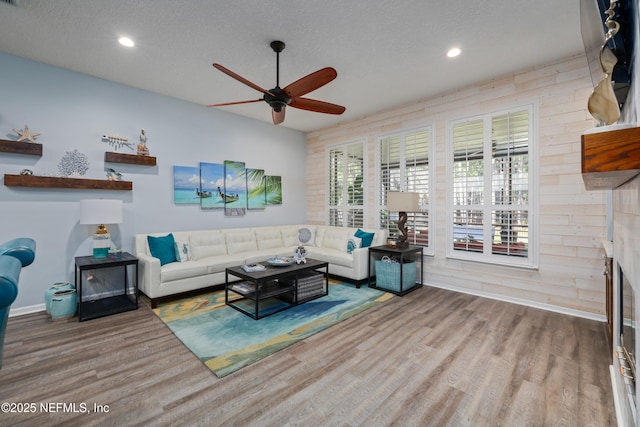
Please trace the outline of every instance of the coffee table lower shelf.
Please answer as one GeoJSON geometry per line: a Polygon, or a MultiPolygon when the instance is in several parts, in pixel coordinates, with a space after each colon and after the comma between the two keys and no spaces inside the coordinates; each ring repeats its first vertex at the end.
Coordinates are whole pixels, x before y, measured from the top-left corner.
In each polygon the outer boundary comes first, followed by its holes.
{"type": "Polygon", "coordinates": [[[239,266],[225,269],[225,304],[256,320],[282,311],[303,303],[328,295],[328,263],[308,259],[307,264],[295,265],[284,267],[267,267],[267,270],[258,272],[246,272],[239,266]],[[317,275],[320,287],[314,290],[309,287],[312,275],[317,275]],[[234,276],[243,280],[234,282],[229,282],[229,276],[234,276]]]}
{"type": "Polygon", "coordinates": [[[233,283],[228,286],[228,290],[238,297],[232,300],[228,294],[226,304],[235,309],[257,320],[258,319],[287,309],[294,305],[293,298],[295,288],[288,285],[283,285],[275,281],[259,284],[259,289],[256,294],[255,288],[256,284],[246,281],[233,283]],[[284,298],[288,295],[290,296],[289,301],[284,298]]]}

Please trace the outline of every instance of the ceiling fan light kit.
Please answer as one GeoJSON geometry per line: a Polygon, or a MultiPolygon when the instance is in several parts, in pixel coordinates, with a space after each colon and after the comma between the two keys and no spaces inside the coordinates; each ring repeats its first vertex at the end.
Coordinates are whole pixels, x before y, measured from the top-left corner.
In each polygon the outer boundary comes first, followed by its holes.
{"type": "Polygon", "coordinates": [[[286,108],[288,106],[299,109],[321,113],[339,115],[345,111],[345,107],[335,104],[308,98],[303,98],[303,96],[327,84],[337,77],[337,71],[330,67],[323,68],[304,77],[290,84],[284,88],[280,88],[279,81],[279,54],[285,49],[285,43],[281,41],[272,41],[270,45],[272,49],[276,54],[276,86],[268,91],[228,69],[220,64],[214,63],[213,67],[246,85],[262,93],[263,97],[259,99],[207,105],[211,107],[219,107],[264,101],[271,107],[273,124],[278,125],[284,121],[286,108]]]}

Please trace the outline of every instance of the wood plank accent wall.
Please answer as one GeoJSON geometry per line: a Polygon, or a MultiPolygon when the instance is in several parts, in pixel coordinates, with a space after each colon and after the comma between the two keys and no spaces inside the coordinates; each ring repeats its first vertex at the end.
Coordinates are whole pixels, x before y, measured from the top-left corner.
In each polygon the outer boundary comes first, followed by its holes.
{"type": "Polygon", "coordinates": [[[440,95],[330,128],[310,132],[307,137],[307,222],[321,224],[326,223],[327,147],[333,145],[362,139],[366,141],[367,167],[365,178],[366,226],[377,227],[377,216],[374,208],[376,193],[376,143],[378,135],[388,132],[428,124],[433,125],[435,150],[435,181],[432,185],[434,208],[432,215],[435,240],[435,256],[425,258],[424,283],[473,293],[520,301],[542,307],[554,306],[583,312],[589,316],[605,319],[605,288],[601,241],[606,235],[606,193],[602,191],[586,191],[581,174],[581,135],[596,124],[586,108],[588,98],[593,88],[585,57],[580,55],[550,65],[537,67],[493,80],[483,84],[440,95]],[[525,104],[538,102],[539,206],[539,268],[535,270],[512,268],[450,259],[446,258],[447,197],[446,178],[446,127],[449,120],[525,104]]]}

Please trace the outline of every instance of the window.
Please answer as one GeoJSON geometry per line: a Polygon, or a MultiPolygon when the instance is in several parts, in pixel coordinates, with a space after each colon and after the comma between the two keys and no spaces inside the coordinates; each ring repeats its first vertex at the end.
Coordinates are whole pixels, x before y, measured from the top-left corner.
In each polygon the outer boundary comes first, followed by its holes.
{"type": "Polygon", "coordinates": [[[451,212],[449,256],[520,266],[535,266],[531,252],[532,220],[532,210],[531,203],[535,188],[532,170],[532,128],[533,106],[511,111],[491,114],[453,122],[450,126],[450,180],[451,184],[450,199],[451,212]]]}
{"type": "Polygon", "coordinates": [[[396,133],[382,137],[379,141],[379,197],[380,227],[388,229],[392,236],[398,234],[398,212],[391,212],[386,209],[387,191],[406,191],[419,193],[421,212],[409,213],[406,225],[408,232],[408,240],[410,244],[424,246],[429,248],[430,210],[431,197],[430,193],[431,173],[430,155],[431,151],[431,127],[396,133]]]}
{"type": "Polygon", "coordinates": [[[358,227],[364,227],[364,189],[363,185],[364,169],[364,142],[358,142],[341,146],[329,148],[329,165],[328,224],[333,226],[358,227]]]}

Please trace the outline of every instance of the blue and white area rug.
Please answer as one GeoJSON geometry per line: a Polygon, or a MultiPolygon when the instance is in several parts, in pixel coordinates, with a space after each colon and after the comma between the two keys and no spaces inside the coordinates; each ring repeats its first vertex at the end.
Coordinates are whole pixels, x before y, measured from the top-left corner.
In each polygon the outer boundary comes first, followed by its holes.
{"type": "Polygon", "coordinates": [[[352,284],[331,281],[328,295],[258,320],[252,318],[224,304],[224,290],[161,304],[153,311],[194,354],[219,377],[221,378],[342,321],[392,298],[392,294],[362,286],[359,290],[352,284]]]}

